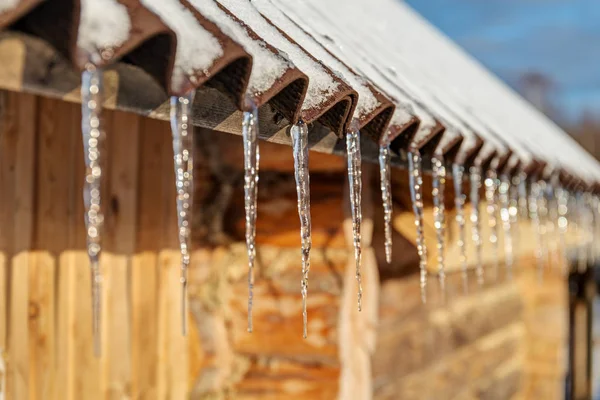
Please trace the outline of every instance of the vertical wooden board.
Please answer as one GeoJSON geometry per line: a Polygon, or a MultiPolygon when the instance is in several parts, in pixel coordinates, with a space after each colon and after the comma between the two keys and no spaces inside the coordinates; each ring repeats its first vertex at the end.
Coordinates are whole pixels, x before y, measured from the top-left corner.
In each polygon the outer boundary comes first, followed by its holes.
{"type": "Polygon", "coordinates": [[[11,281],[10,270],[13,247],[13,232],[14,226],[12,209],[14,205],[14,176],[12,167],[14,163],[13,155],[16,141],[16,119],[15,94],[0,90],[0,201],[2,205],[0,210],[0,251],[0,354],[2,361],[0,376],[1,393],[7,396],[7,380],[10,369],[8,344],[10,331],[10,292],[11,281]]]}
{"type": "MultiPolygon", "coordinates": [[[[73,364],[75,355],[77,319],[73,312],[80,302],[74,290],[76,268],[85,268],[86,264],[78,263],[76,257],[77,241],[73,240],[72,232],[74,220],[82,218],[75,207],[75,190],[73,181],[81,167],[81,157],[76,157],[76,139],[80,130],[80,118],[78,118],[78,106],[60,101],[40,98],[37,178],[36,182],[37,194],[35,245],[40,252],[36,257],[36,268],[49,270],[56,275],[55,282],[57,289],[56,298],[52,302],[58,305],[54,319],[58,336],[51,348],[57,348],[55,368],[49,381],[56,383],[52,396],[42,392],[43,398],[73,398],[73,383],[80,370],[73,364]]],[[[81,195],[79,191],[77,198],[81,203],[81,195]]]]}
{"type": "Polygon", "coordinates": [[[131,397],[138,399],[156,399],[161,398],[158,393],[158,379],[157,372],[161,361],[158,356],[158,341],[159,287],[165,283],[159,281],[158,258],[158,250],[160,243],[162,224],[160,217],[162,210],[161,186],[157,184],[157,177],[161,177],[162,163],[161,156],[164,143],[163,135],[167,134],[165,122],[143,119],[140,124],[138,189],[136,253],[133,258],[131,272],[131,291],[132,313],[131,327],[132,337],[132,388],[131,397]]]}
{"type": "Polygon", "coordinates": [[[22,252],[15,257],[15,262],[24,265],[28,265],[29,279],[29,359],[30,399],[42,400],[51,399],[55,391],[55,361],[55,301],[55,282],[56,260],[54,256],[47,252],[39,251],[33,254],[22,252]]]}
{"type": "MultiPolygon", "coordinates": [[[[163,164],[161,178],[164,201],[162,218],[163,222],[161,249],[159,260],[161,272],[161,282],[166,283],[161,288],[159,300],[161,304],[159,315],[159,337],[164,340],[160,346],[159,351],[164,352],[161,356],[165,361],[159,375],[164,389],[164,398],[173,399],[188,398],[189,370],[188,337],[182,334],[182,316],[181,312],[182,290],[180,281],[181,271],[180,267],[181,263],[178,236],[175,178],[173,168],[173,154],[170,134],[164,134],[163,138],[162,155],[163,164]]],[[[185,316],[189,331],[189,306],[185,306],[187,311],[185,316]]]]}
{"type": "Polygon", "coordinates": [[[137,210],[138,140],[140,116],[116,111],[106,115],[112,119],[113,131],[110,137],[109,146],[111,165],[110,170],[108,195],[106,203],[105,252],[103,256],[104,288],[106,312],[102,365],[104,398],[115,399],[129,398],[131,394],[131,313],[129,293],[129,258],[135,251],[137,210]]]}
{"type": "Polygon", "coordinates": [[[80,357],[82,352],[91,351],[79,345],[78,328],[84,322],[78,319],[77,310],[85,300],[77,296],[77,275],[78,269],[88,272],[87,263],[82,255],[85,238],[81,238],[82,232],[77,231],[77,224],[82,218],[81,208],[76,206],[82,202],[81,192],[77,190],[81,184],[76,185],[75,180],[83,180],[81,142],[76,140],[79,136],[80,128],[80,116],[77,105],[46,99],[40,99],[40,128],[38,180],[38,212],[37,247],[51,253],[56,263],[57,312],[56,321],[56,383],[53,395],[55,399],[74,399],[79,398],[75,392],[76,378],[88,372],[76,363],[76,357],[80,357]]]}
{"type": "Polygon", "coordinates": [[[8,363],[7,368],[7,398],[26,398],[29,394],[28,326],[27,322],[28,312],[28,272],[27,265],[21,265],[21,259],[14,258],[16,251],[16,237],[17,221],[13,212],[17,206],[15,193],[16,187],[17,152],[19,137],[19,95],[15,93],[8,93],[5,99],[3,114],[2,145],[2,177],[3,201],[2,208],[3,246],[6,250],[7,263],[5,271],[7,275],[9,287],[8,309],[9,319],[7,337],[8,363]]]}

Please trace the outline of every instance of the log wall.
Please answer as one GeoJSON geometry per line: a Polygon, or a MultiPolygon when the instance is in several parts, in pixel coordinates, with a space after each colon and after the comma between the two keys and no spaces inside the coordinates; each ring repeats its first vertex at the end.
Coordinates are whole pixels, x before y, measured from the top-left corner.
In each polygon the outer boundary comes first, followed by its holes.
{"type": "MultiPolygon", "coordinates": [[[[537,340],[547,319],[535,316],[560,283],[555,283],[544,297],[530,295],[533,281],[523,275],[512,282],[501,280],[463,295],[458,274],[449,274],[449,297],[443,302],[432,277],[426,306],[420,303],[414,233],[407,196],[405,171],[394,171],[396,226],[393,265],[384,264],[377,168],[364,166],[363,286],[365,294],[362,313],[356,312],[356,292],[345,186],[345,159],[311,152],[313,239],[309,291],[309,338],[302,340],[300,282],[300,241],[291,149],[262,142],[257,235],[258,240],[254,333],[246,333],[247,265],[244,238],[242,144],[238,137],[206,131],[198,132],[194,250],[190,275],[189,333],[185,338],[180,335],[178,254],[171,144],[168,123],[117,111],[107,112],[107,164],[103,205],[106,213],[103,268],[102,358],[94,358],[92,346],[90,284],[82,206],[83,160],[78,104],[2,91],[0,107],[0,392],[8,399],[334,399],[479,399],[538,398],[535,371],[542,365],[560,375],[559,359],[541,357],[537,340]]],[[[551,319],[562,307],[555,301],[551,319]]],[[[434,236],[428,219],[428,241],[434,236]]]]}

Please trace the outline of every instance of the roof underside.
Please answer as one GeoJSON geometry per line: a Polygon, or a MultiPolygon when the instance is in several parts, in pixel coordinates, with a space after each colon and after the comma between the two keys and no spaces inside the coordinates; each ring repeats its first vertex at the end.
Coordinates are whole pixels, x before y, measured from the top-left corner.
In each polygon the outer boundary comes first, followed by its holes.
{"type": "Polygon", "coordinates": [[[378,146],[389,142],[396,153],[395,164],[404,164],[402,150],[417,149],[460,163],[480,163],[507,173],[555,174],[568,183],[594,189],[600,180],[600,165],[560,129],[399,0],[220,0],[0,0],[0,87],[12,90],[25,90],[78,101],[79,71],[90,61],[105,68],[109,84],[106,106],[130,110],[157,118],[168,119],[167,97],[197,89],[194,119],[196,125],[237,134],[241,133],[241,111],[251,103],[260,107],[261,138],[287,144],[286,126],[300,119],[312,124],[310,140],[313,150],[342,153],[344,149],[343,133],[357,125],[365,134],[363,154],[375,160],[378,146]]]}

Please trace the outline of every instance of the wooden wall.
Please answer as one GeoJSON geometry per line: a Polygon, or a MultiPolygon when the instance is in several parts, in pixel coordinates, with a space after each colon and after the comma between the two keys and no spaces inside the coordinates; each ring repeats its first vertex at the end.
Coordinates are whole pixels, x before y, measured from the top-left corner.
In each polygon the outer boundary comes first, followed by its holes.
{"type": "MultiPolygon", "coordinates": [[[[180,336],[178,254],[171,144],[168,124],[121,112],[105,112],[108,134],[104,208],[106,214],[104,250],[102,261],[104,275],[102,358],[94,358],[92,347],[90,285],[82,207],[83,155],[80,134],[80,110],[76,104],[3,91],[0,96],[0,361],[0,391],[8,399],[336,399],[428,399],[525,398],[531,325],[525,320],[531,308],[521,286],[501,280],[463,296],[456,273],[449,278],[450,297],[442,304],[435,278],[430,279],[430,302],[421,305],[416,274],[417,263],[405,172],[394,173],[396,226],[393,265],[384,263],[377,169],[365,164],[363,245],[364,309],[356,313],[356,295],[345,191],[345,159],[311,152],[313,246],[309,290],[309,338],[303,341],[301,323],[299,228],[291,149],[261,142],[261,168],[257,233],[258,267],[255,294],[255,333],[246,333],[247,261],[244,244],[242,149],[241,138],[202,130],[197,136],[195,243],[190,274],[189,336],[180,336]]],[[[431,245],[434,235],[428,215],[426,231],[431,245]]]]}

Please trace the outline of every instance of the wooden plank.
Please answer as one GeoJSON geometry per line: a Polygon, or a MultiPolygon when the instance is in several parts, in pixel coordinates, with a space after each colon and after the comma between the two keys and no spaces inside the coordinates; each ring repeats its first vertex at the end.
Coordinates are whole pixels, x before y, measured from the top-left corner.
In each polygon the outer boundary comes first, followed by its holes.
{"type": "Polygon", "coordinates": [[[14,199],[13,192],[13,176],[10,172],[10,156],[12,148],[9,144],[14,142],[13,135],[10,134],[15,116],[10,102],[11,92],[0,91],[0,202],[4,205],[0,209],[0,222],[3,229],[0,229],[0,352],[0,393],[6,397],[7,393],[8,355],[8,335],[10,331],[9,292],[10,286],[10,262],[12,249],[13,229],[13,213],[9,211],[13,204],[14,199]]]}
{"type": "Polygon", "coordinates": [[[6,250],[6,259],[9,269],[5,269],[10,287],[8,289],[8,319],[7,344],[8,356],[6,393],[8,398],[27,398],[29,394],[28,343],[28,267],[15,260],[15,237],[17,221],[14,214],[16,203],[15,189],[16,185],[16,174],[19,125],[19,116],[18,95],[14,93],[8,93],[5,98],[3,113],[2,146],[2,172],[3,210],[3,246],[6,250]]]}
{"type": "Polygon", "coordinates": [[[145,119],[141,121],[140,132],[139,157],[136,253],[133,258],[131,272],[131,295],[132,313],[131,330],[134,341],[132,341],[132,366],[131,397],[138,399],[158,399],[158,379],[157,372],[160,363],[165,361],[158,358],[158,301],[160,283],[158,272],[158,257],[157,250],[160,244],[162,224],[159,216],[162,211],[163,199],[161,195],[161,185],[157,185],[157,177],[161,176],[163,165],[161,157],[167,125],[162,122],[145,119]]]}
{"type": "Polygon", "coordinates": [[[36,223],[34,219],[35,214],[36,150],[38,101],[35,96],[22,94],[17,97],[19,136],[16,152],[17,162],[15,172],[16,179],[15,196],[15,248],[16,254],[13,261],[13,268],[28,272],[28,307],[29,373],[29,399],[46,399],[51,391],[54,383],[54,319],[55,315],[54,298],[54,265],[52,259],[48,262],[47,257],[33,253],[32,241],[36,223]]]}
{"type": "Polygon", "coordinates": [[[76,189],[80,187],[76,180],[83,181],[82,166],[81,143],[76,140],[80,131],[80,116],[75,105],[43,99],[41,116],[48,114],[43,120],[47,127],[40,125],[40,158],[47,166],[41,171],[38,186],[41,199],[45,199],[38,207],[41,214],[39,230],[40,248],[51,251],[54,258],[57,278],[57,313],[56,322],[57,340],[56,347],[57,351],[56,388],[53,394],[55,399],[71,399],[82,398],[75,393],[76,379],[87,371],[75,361],[79,354],[91,351],[89,347],[80,346],[78,342],[78,327],[86,322],[77,318],[77,309],[83,303],[89,304],[89,300],[77,297],[77,279],[78,269],[87,272],[87,263],[81,261],[85,239],[77,229],[77,225],[84,215],[77,206],[82,201],[81,192],[76,189]],[[59,114],[63,118],[55,118],[59,114]],[[49,148],[47,144],[55,146],[49,148]]]}
{"type": "Polygon", "coordinates": [[[129,291],[129,261],[135,250],[135,244],[137,220],[137,200],[138,156],[137,152],[139,132],[140,116],[119,112],[113,112],[106,116],[112,119],[113,132],[106,132],[110,135],[109,146],[111,164],[110,170],[108,195],[105,199],[106,220],[105,233],[105,250],[103,257],[105,312],[102,367],[104,398],[111,399],[129,398],[131,387],[131,315],[129,291]]]}

